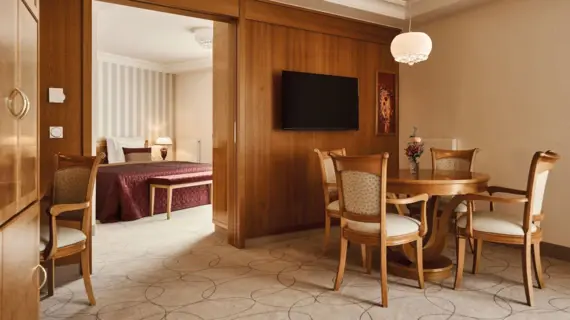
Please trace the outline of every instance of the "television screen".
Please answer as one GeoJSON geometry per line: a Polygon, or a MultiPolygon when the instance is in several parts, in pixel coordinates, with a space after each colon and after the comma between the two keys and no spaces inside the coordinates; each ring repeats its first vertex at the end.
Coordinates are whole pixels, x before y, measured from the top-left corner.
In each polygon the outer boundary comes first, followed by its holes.
{"type": "Polygon", "coordinates": [[[358,79],[354,78],[286,71],[282,71],[282,128],[286,130],[359,130],[359,110],[358,79]]]}

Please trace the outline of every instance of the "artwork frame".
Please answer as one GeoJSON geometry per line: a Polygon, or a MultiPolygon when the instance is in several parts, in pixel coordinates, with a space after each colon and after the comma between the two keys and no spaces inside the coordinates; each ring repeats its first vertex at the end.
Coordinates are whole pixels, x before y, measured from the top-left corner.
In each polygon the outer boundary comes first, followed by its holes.
{"type": "Polygon", "coordinates": [[[375,72],[376,82],[375,98],[376,114],[376,126],[375,128],[376,136],[396,136],[398,132],[399,122],[399,81],[397,73],[379,70],[375,72]]]}

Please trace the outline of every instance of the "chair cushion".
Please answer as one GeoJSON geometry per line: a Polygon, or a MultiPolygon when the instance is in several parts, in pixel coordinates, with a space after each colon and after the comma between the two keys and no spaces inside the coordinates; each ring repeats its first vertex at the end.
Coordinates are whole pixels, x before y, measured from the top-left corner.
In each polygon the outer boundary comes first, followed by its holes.
{"type": "MultiPolygon", "coordinates": [[[[402,216],[397,214],[389,213],[386,216],[386,231],[388,237],[404,235],[412,233],[418,232],[421,223],[417,220],[407,216],[402,216]]],[[[347,224],[349,229],[360,232],[366,233],[370,233],[379,234],[380,230],[380,223],[370,223],[360,222],[348,220],[347,224]]]]}
{"type": "MultiPolygon", "coordinates": [[[[67,246],[86,240],[86,235],[80,230],[72,228],[64,227],[57,227],[57,244],[58,248],[66,247],[67,246]]],[[[42,252],[45,250],[49,242],[50,236],[49,227],[46,225],[42,225],[40,228],[40,240],[39,251],[42,252]]]]}
{"type": "MultiPolygon", "coordinates": [[[[448,203],[453,199],[453,196],[442,196],[438,199],[440,199],[439,208],[439,210],[443,210],[448,203]]],[[[458,212],[463,213],[468,211],[467,208],[467,203],[464,201],[463,201],[455,208],[454,212],[458,212]]]]}
{"type": "MultiPolygon", "coordinates": [[[[518,215],[506,214],[499,212],[473,212],[473,230],[478,231],[498,234],[523,236],[524,234],[523,229],[522,214],[518,215]]],[[[457,226],[460,228],[466,228],[467,222],[467,215],[462,215],[457,221],[457,226]]],[[[537,228],[534,224],[531,224],[531,232],[536,232],[537,228]]]]}
{"type": "Polygon", "coordinates": [[[335,201],[332,202],[331,201],[327,207],[327,210],[334,211],[340,211],[340,205],[338,200],[335,201]]]}

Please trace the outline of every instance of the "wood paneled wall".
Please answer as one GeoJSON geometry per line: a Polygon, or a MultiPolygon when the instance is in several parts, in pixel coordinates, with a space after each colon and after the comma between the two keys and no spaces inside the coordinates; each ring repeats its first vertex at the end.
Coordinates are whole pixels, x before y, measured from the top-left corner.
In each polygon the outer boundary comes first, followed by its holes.
{"type": "MultiPolygon", "coordinates": [[[[245,108],[238,110],[244,113],[244,141],[239,142],[244,149],[245,183],[237,192],[243,193],[246,231],[246,238],[322,226],[324,222],[324,209],[317,157],[312,149],[318,148],[323,150],[345,148],[349,154],[369,154],[387,151],[391,153],[390,170],[398,170],[398,136],[376,137],[375,132],[375,76],[377,69],[398,73],[398,66],[390,55],[389,44],[376,43],[249,20],[246,24],[246,79],[245,108]],[[294,132],[281,130],[279,123],[281,92],[281,70],[288,70],[359,78],[360,129],[356,131],[330,132],[294,132]]],[[[344,30],[343,32],[357,32],[359,30],[344,30]]]]}
{"type": "Polygon", "coordinates": [[[83,43],[84,32],[90,33],[91,16],[83,17],[84,5],[91,5],[91,0],[42,0],[40,4],[41,19],[40,28],[40,75],[39,92],[40,124],[39,128],[40,144],[40,185],[42,193],[46,191],[53,174],[53,154],[60,152],[68,154],[91,154],[91,103],[84,103],[91,100],[90,92],[84,92],[83,88],[86,83],[90,84],[91,74],[84,74],[84,61],[91,65],[91,60],[84,59],[84,54],[90,53],[91,43],[83,43]],[[64,104],[56,104],[48,103],[48,87],[63,88],[66,98],[64,104]],[[49,139],[49,126],[63,126],[64,139],[49,139]]]}

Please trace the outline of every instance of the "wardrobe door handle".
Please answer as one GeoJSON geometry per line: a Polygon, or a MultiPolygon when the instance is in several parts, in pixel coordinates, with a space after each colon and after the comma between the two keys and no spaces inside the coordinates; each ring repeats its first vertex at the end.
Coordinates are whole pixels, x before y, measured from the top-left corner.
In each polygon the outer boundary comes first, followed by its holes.
{"type": "Polygon", "coordinates": [[[29,109],[29,100],[25,94],[18,88],[14,88],[10,94],[8,98],[6,98],[5,103],[7,108],[12,115],[17,118],[20,119],[26,114],[29,109]],[[19,95],[20,95],[23,101],[24,105],[21,111],[17,113],[15,112],[14,107],[14,100],[18,94],[19,95]]]}
{"type": "Polygon", "coordinates": [[[40,285],[39,290],[41,290],[45,285],[47,281],[47,273],[44,267],[40,264],[35,268],[38,269],[42,272],[43,276],[43,279],[40,285]]]}
{"type": "Polygon", "coordinates": [[[23,119],[28,113],[31,107],[31,105],[30,101],[28,97],[24,92],[20,90],[20,94],[22,97],[24,104],[22,111],[18,117],[18,119],[23,119]]]}

